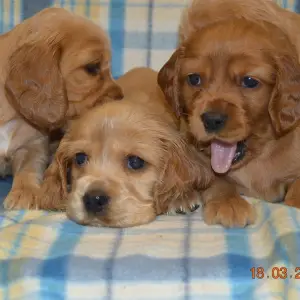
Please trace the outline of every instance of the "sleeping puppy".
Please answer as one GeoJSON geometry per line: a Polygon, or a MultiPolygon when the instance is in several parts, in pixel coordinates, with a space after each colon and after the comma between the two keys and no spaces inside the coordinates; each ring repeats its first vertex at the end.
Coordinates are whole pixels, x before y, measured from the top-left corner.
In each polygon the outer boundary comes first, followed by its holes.
{"type": "Polygon", "coordinates": [[[150,222],[158,215],[180,208],[184,210],[193,210],[197,203],[197,191],[208,187],[213,177],[208,161],[192,147],[188,146],[179,130],[179,124],[170,109],[157,85],[157,73],[150,69],[139,68],[131,71],[119,79],[118,83],[122,86],[125,96],[122,101],[108,103],[95,107],[83,115],[77,120],[70,122],[67,132],[60,144],[53,162],[46,171],[40,200],[62,209],[66,208],[68,216],[77,223],[95,226],[126,227],[138,225],[150,222]],[[70,170],[69,180],[70,186],[67,185],[67,169],[70,170]]]}
{"type": "Polygon", "coordinates": [[[287,13],[270,1],[249,0],[245,1],[228,0],[206,1],[196,0],[184,15],[180,30],[180,42],[178,48],[159,73],[158,82],[177,115],[182,117],[187,121],[192,140],[199,150],[204,152],[211,160],[212,169],[219,175],[212,187],[203,193],[205,221],[209,224],[219,223],[228,227],[236,226],[242,227],[255,221],[255,211],[239,194],[264,199],[271,202],[278,202],[284,200],[286,204],[300,208],[300,186],[297,179],[300,175],[300,68],[297,47],[290,38],[291,34],[291,27],[281,24],[283,15],[293,13],[287,13]]]}
{"type": "Polygon", "coordinates": [[[44,10],[17,26],[12,31],[0,36],[0,135],[1,139],[0,150],[0,175],[4,176],[10,174],[14,175],[13,186],[3,205],[8,209],[42,208],[36,201],[36,197],[48,160],[48,133],[57,128],[63,127],[67,119],[73,118],[98,103],[122,98],[122,91],[111,77],[110,68],[110,48],[109,41],[102,29],[89,21],[59,8],[50,8],[44,10]]]}

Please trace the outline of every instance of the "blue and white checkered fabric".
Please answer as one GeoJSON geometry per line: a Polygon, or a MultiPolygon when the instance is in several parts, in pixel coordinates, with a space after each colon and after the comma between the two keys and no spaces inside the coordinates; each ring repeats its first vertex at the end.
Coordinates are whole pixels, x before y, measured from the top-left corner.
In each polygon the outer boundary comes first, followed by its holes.
{"type": "Polygon", "coordinates": [[[55,300],[59,299],[86,300],[106,299],[113,300],[202,300],[224,300],[228,299],[247,300],[295,300],[300,299],[300,212],[282,205],[268,204],[263,202],[252,200],[258,213],[258,220],[254,225],[244,229],[235,229],[227,230],[219,226],[208,226],[204,224],[201,212],[196,212],[191,216],[161,216],[153,223],[139,227],[127,229],[92,228],[75,225],[62,214],[24,211],[0,213],[0,300],[22,299],[39,300],[55,300]]]}
{"type": "MultiPolygon", "coordinates": [[[[128,229],[91,228],[79,226],[66,219],[65,214],[31,211],[0,212],[0,300],[57,300],[61,299],[80,300],[98,299],[119,300],[180,300],[224,300],[228,299],[257,300],[295,300],[300,298],[300,211],[277,204],[273,205],[253,199],[249,199],[255,206],[258,213],[257,223],[247,228],[227,230],[219,226],[206,226],[199,211],[190,216],[161,216],[154,222],[144,226],[128,229]]],[[[60,6],[88,17],[105,28],[112,39],[113,57],[113,73],[116,78],[134,66],[150,66],[158,70],[172,52],[176,44],[176,33],[181,10],[184,5],[184,0],[70,0],[66,1],[34,0],[0,0],[0,32],[6,32],[22,20],[47,6],[60,6]]],[[[276,1],[290,9],[300,11],[300,1],[276,1]]],[[[3,199],[10,187],[10,181],[0,181],[0,197],[3,199]]]]}
{"type": "Polygon", "coordinates": [[[54,5],[68,9],[80,14],[88,17],[101,25],[107,32],[111,38],[112,48],[112,71],[114,76],[118,77],[132,68],[138,66],[148,66],[158,70],[169,57],[176,45],[177,39],[177,30],[180,17],[181,11],[186,1],[180,0],[126,0],[82,1],[63,1],[55,0],[54,5]]]}

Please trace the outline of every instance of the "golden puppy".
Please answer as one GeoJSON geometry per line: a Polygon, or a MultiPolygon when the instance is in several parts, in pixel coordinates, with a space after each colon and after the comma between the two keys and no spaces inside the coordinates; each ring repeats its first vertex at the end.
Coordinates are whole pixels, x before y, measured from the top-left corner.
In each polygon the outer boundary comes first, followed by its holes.
{"type": "Polygon", "coordinates": [[[4,201],[4,206],[9,209],[42,208],[35,200],[41,180],[48,161],[48,132],[64,125],[67,119],[75,117],[94,105],[100,100],[104,102],[109,100],[122,98],[122,92],[112,78],[110,72],[110,47],[108,39],[102,29],[89,21],[59,8],[48,8],[17,26],[12,31],[0,36],[0,135],[1,139],[0,148],[0,175],[4,176],[12,173],[14,177],[12,190],[4,201]]]}
{"type": "Polygon", "coordinates": [[[99,226],[126,227],[147,223],[153,220],[157,215],[182,207],[183,210],[193,209],[198,199],[196,191],[207,187],[213,176],[208,164],[194,148],[188,146],[179,130],[177,122],[166,103],[162,93],[157,85],[157,73],[150,69],[139,68],[131,71],[123,76],[118,82],[122,86],[125,96],[122,101],[112,102],[93,108],[79,119],[72,122],[60,144],[53,162],[46,171],[40,200],[62,209],[66,208],[68,216],[75,221],[81,224],[99,226]],[[70,170],[69,180],[71,187],[67,188],[67,169],[70,170]]]}
{"type": "Polygon", "coordinates": [[[292,29],[285,25],[279,26],[285,21],[280,17],[291,14],[300,26],[299,17],[284,11],[271,2],[254,0],[242,1],[228,0],[204,1],[196,0],[184,15],[180,30],[180,43],[178,48],[159,73],[158,81],[174,111],[188,122],[188,127],[195,145],[210,158],[212,168],[219,176],[215,183],[203,194],[205,219],[208,224],[220,223],[226,226],[242,226],[254,222],[255,214],[252,207],[241,197],[240,193],[248,196],[259,197],[271,202],[285,201],[288,205],[300,207],[299,186],[295,180],[300,176],[300,68],[297,47],[290,38],[292,29]]]}

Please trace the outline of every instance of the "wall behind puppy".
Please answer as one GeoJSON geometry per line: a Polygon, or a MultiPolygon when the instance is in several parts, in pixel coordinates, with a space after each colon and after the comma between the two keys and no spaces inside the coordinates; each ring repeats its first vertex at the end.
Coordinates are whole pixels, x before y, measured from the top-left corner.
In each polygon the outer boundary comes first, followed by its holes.
{"type": "MultiPolygon", "coordinates": [[[[63,7],[76,13],[89,18],[98,24],[102,25],[111,37],[112,45],[112,66],[113,76],[117,78],[125,72],[136,66],[148,66],[158,70],[170,56],[176,46],[177,38],[177,29],[182,9],[189,0],[0,0],[0,34],[12,29],[17,24],[44,8],[51,6],[63,7]]],[[[276,2],[288,9],[300,12],[300,0],[276,0],[276,2]]]]}

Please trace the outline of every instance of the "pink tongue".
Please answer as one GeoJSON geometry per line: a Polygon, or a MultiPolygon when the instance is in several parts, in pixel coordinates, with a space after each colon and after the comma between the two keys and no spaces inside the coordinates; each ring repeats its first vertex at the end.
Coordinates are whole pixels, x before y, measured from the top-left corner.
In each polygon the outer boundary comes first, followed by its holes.
{"type": "Polygon", "coordinates": [[[237,144],[227,144],[219,141],[215,141],[211,143],[211,165],[213,169],[216,173],[226,173],[230,168],[232,164],[232,161],[235,155],[237,144]]]}

